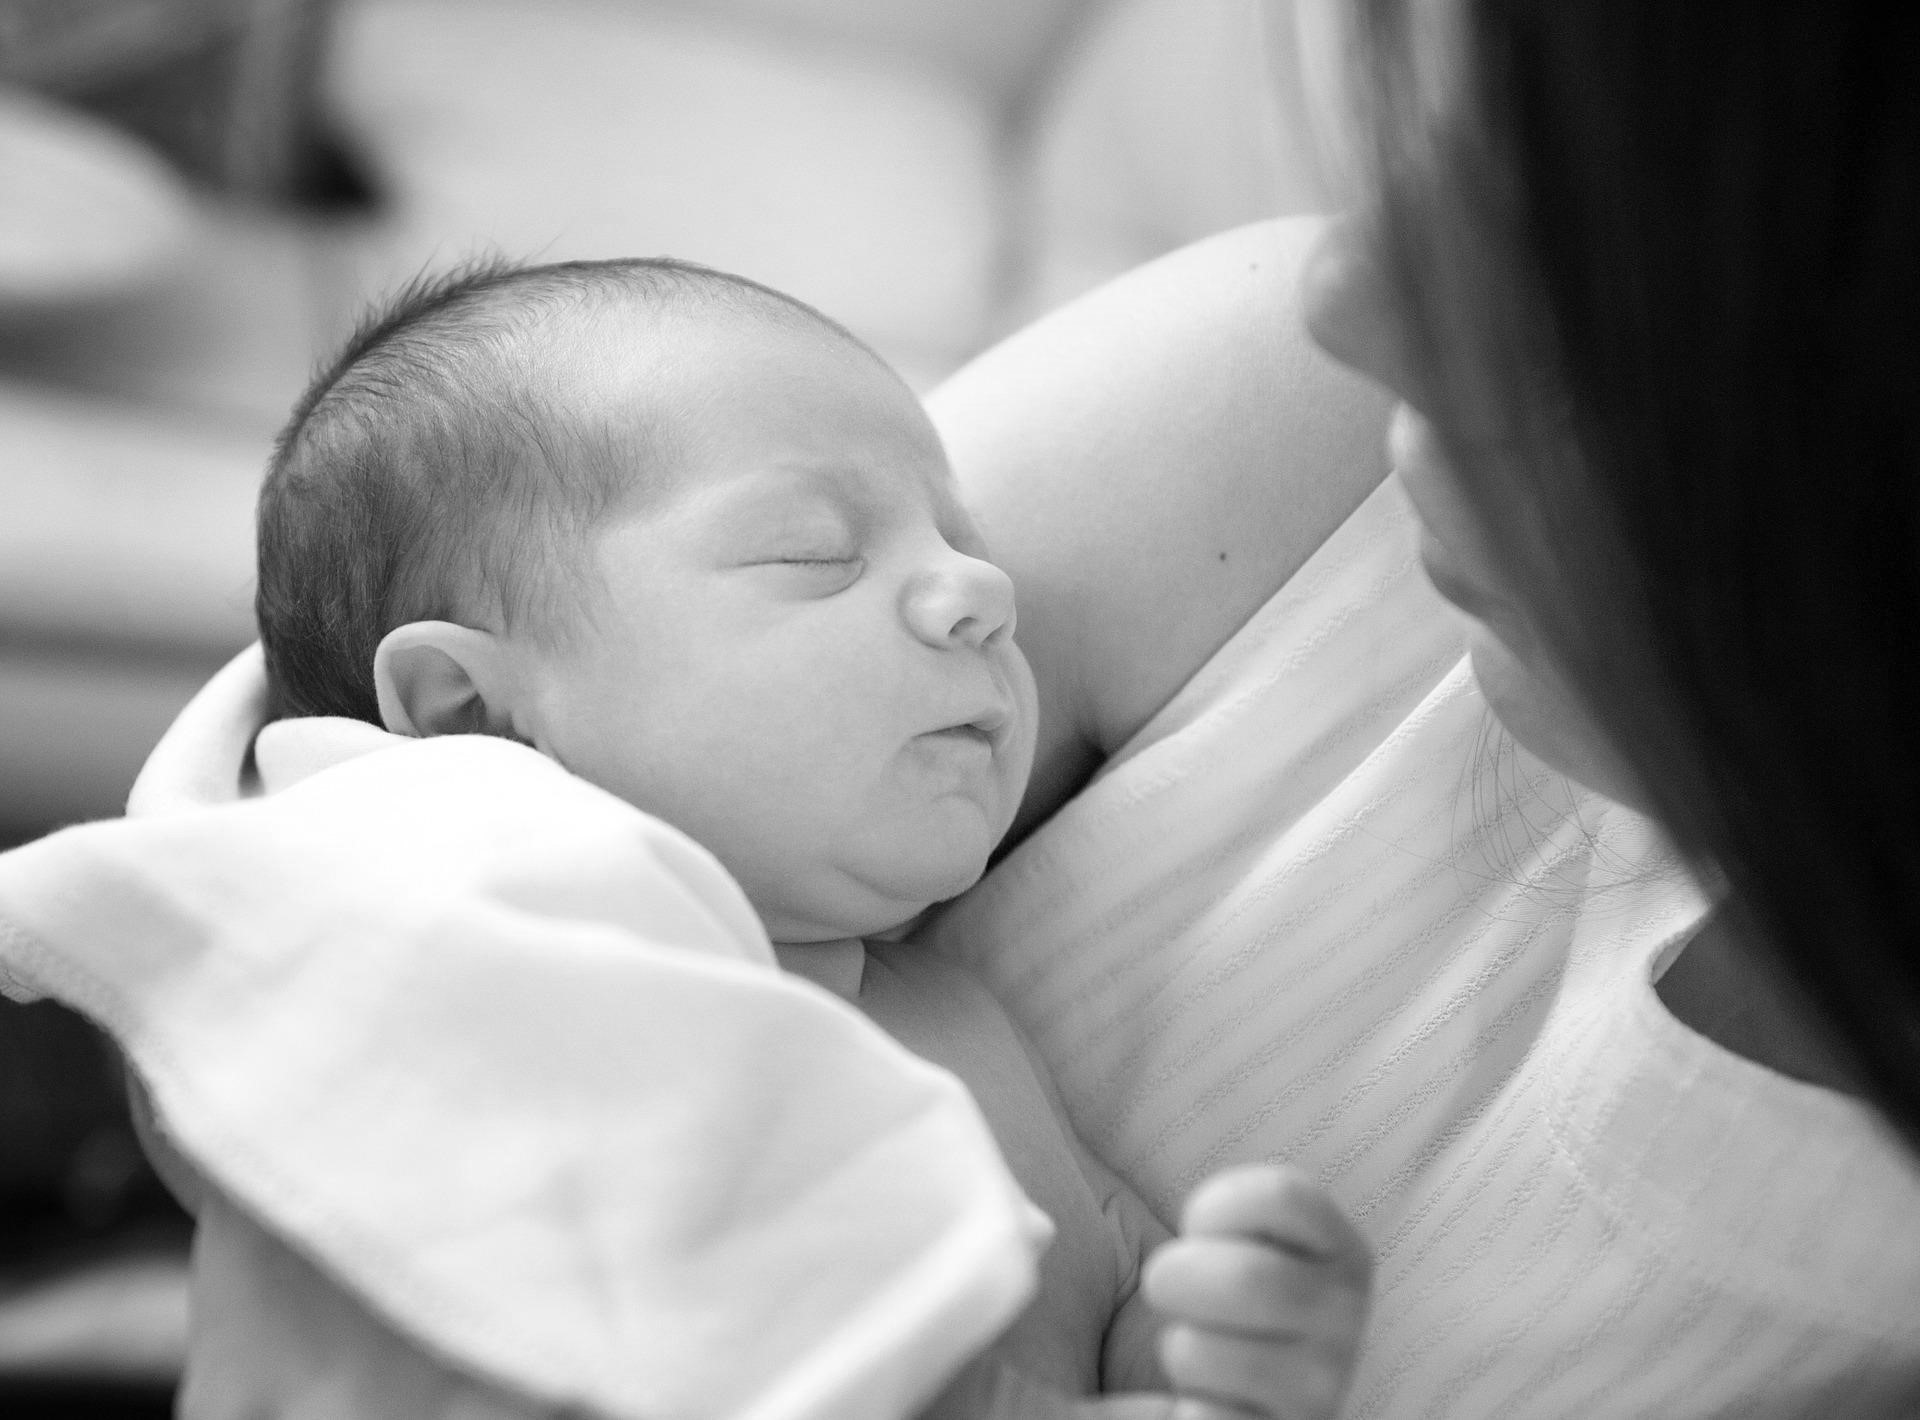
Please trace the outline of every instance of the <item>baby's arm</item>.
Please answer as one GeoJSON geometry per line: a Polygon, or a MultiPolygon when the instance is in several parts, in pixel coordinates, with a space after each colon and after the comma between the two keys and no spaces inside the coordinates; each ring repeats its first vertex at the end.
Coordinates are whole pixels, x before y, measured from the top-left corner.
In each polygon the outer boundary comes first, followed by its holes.
{"type": "Polygon", "coordinates": [[[1248,1414],[1303,1420],[1337,1415],[1351,1378],[1370,1302],[1371,1258],[1369,1246],[1325,1190],[1293,1169],[1253,1164],[1218,1173],[1193,1191],[1183,1211],[1181,1233],[1148,1258],[1141,1292],[1168,1324],[1160,1337],[1159,1357],[1181,1401],[1174,1413],[1182,1420],[1244,1420],[1248,1414]]]}
{"type": "Polygon", "coordinates": [[[1030,1039],[1015,1030],[1086,1178],[1137,1264],[1106,1330],[1101,1359],[1101,1398],[1072,1398],[1048,1392],[1013,1368],[984,1357],[923,1420],[1247,1420],[1249,1415],[1324,1420],[1336,1415],[1350,1381],[1370,1302],[1371,1248],[1330,1195],[1302,1172],[1282,1165],[1249,1164],[1223,1170],[1202,1182],[1186,1200],[1176,1238],[1125,1180],[1096,1155],[1073,1130],[1055,1082],[1030,1039]]]}

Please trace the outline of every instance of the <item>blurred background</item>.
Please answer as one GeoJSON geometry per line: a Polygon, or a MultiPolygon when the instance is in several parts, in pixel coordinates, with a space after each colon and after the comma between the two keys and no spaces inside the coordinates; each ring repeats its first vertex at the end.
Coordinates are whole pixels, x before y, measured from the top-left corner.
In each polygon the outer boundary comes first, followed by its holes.
{"type": "MultiPolygon", "coordinates": [[[[1301,122],[1291,7],[1248,0],[195,0],[0,0],[0,845],[119,810],[143,757],[192,690],[251,637],[251,500],[271,436],[312,370],[368,301],[417,271],[485,251],[529,259],[665,253],[724,267],[790,291],[854,328],[923,390],[1001,334],[1115,273],[1219,229],[1322,204],[1301,122]]],[[[126,1123],[115,1061],[88,1028],[54,1006],[0,1004],[0,1414],[163,1414],[185,1335],[184,1224],[144,1166],[126,1123]]]]}

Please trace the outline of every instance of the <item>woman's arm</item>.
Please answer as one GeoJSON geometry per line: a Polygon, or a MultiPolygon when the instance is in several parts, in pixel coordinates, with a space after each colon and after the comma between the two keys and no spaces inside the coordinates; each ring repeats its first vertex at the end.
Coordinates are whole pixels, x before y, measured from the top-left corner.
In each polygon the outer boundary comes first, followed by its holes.
{"type": "Polygon", "coordinates": [[[1194,245],[1120,278],[1013,336],[956,374],[928,402],[992,552],[1019,588],[1019,640],[1032,661],[1040,691],[1040,740],[1033,781],[1014,834],[1044,819],[1159,708],[1308,557],[1384,475],[1385,400],[1314,349],[1300,322],[1295,297],[1297,274],[1319,231],[1316,219],[1294,219],[1240,229],[1194,245]]]}

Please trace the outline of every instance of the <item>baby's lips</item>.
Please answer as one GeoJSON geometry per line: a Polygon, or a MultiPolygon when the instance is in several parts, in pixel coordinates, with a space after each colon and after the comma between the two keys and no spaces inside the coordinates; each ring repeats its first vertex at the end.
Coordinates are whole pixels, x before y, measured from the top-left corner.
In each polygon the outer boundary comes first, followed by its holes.
{"type": "Polygon", "coordinates": [[[925,733],[942,733],[954,731],[976,731],[997,742],[1014,723],[1016,713],[1011,698],[997,693],[971,701],[962,701],[956,706],[944,712],[929,726],[925,733]]]}
{"type": "Polygon", "coordinates": [[[976,728],[997,739],[1011,725],[1013,717],[1011,710],[1004,705],[996,705],[985,710],[961,723],[976,728]]]}

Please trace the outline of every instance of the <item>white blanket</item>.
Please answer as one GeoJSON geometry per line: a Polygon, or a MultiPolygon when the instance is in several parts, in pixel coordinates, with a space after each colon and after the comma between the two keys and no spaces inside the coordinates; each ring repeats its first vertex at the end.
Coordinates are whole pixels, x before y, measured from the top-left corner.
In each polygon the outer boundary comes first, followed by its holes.
{"type": "Polygon", "coordinates": [[[894,1417],[911,1413],[1025,1303],[1048,1226],[1019,1193],[965,1090],[828,994],[780,973],[749,904],[715,860],[685,837],[514,744],[474,737],[405,742],[347,722],[291,722],[261,738],[258,773],[272,793],[243,793],[262,677],[251,652],[210,685],[153,757],[128,820],[77,827],[0,857],[0,986],[17,999],[49,994],[83,1011],[114,1035],[152,1096],[167,1138],[218,1191],[439,1364],[533,1403],[613,1416],[894,1417]]]}

